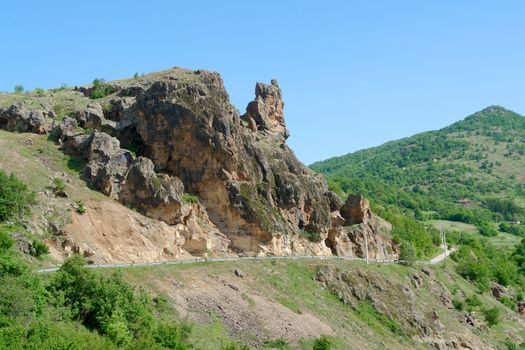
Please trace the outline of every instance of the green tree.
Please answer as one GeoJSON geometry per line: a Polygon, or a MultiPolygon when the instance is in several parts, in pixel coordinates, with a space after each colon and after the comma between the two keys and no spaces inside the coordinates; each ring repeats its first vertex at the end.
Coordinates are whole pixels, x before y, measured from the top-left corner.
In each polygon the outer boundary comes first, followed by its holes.
{"type": "Polygon", "coordinates": [[[400,260],[402,260],[405,264],[409,265],[413,265],[417,258],[416,251],[412,243],[408,241],[403,241],[400,246],[400,260]]]}

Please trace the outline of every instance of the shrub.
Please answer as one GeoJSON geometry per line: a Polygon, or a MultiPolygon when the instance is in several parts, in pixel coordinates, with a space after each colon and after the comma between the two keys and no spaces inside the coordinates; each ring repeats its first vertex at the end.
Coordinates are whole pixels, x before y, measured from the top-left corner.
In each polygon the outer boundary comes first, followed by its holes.
{"type": "Polygon", "coordinates": [[[26,185],[20,181],[12,174],[9,177],[7,174],[0,170],[0,222],[13,219],[18,217],[26,212],[31,204],[33,204],[35,199],[35,194],[29,191],[28,190],[26,185]]]}
{"type": "Polygon", "coordinates": [[[36,88],[34,89],[36,90],[34,90],[37,96],[41,97],[45,96],[45,92],[42,88],[38,87],[36,88]]]}
{"type": "Polygon", "coordinates": [[[32,243],[34,250],[34,251],[33,255],[38,258],[39,258],[49,253],[49,249],[47,245],[43,242],[41,240],[35,239],[32,243]]]}
{"type": "Polygon", "coordinates": [[[76,202],[77,207],[76,208],[76,212],[81,215],[85,214],[86,213],[86,209],[83,202],[79,200],[79,201],[76,202]]]}
{"type": "Polygon", "coordinates": [[[286,340],[285,340],[281,338],[279,339],[277,339],[265,342],[264,344],[265,348],[270,348],[280,350],[289,350],[293,349],[291,347],[286,340]]]}
{"type": "Polygon", "coordinates": [[[199,198],[195,195],[193,195],[188,193],[184,193],[182,199],[184,204],[194,203],[198,203],[199,202],[199,198]]]}
{"type": "Polygon", "coordinates": [[[319,232],[309,231],[301,231],[300,235],[312,242],[319,242],[321,237],[319,232]]]}
{"type": "Polygon", "coordinates": [[[516,310],[516,304],[514,300],[510,297],[505,295],[500,297],[499,301],[503,304],[509,308],[514,311],[516,310]]]}
{"type": "Polygon", "coordinates": [[[491,223],[485,222],[486,223],[481,223],[481,224],[477,226],[480,234],[486,237],[493,237],[497,235],[497,231],[493,226],[491,223]]]}
{"type": "Polygon", "coordinates": [[[467,310],[471,311],[478,307],[479,307],[482,305],[481,301],[477,295],[475,294],[474,294],[469,297],[465,299],[465,303],[467,306],[467,310]]]}
{"type": "Polygon", "coordinates": [[[416,251],[412,243],[408,241],[404,241],[401,243],[400,250],[400,260],[401,260],[407,265],[413,265],[416,260],[417,256],[416,255],[416,251]]]}
{"type": "Polygon", "coordinates": [[[318,338],[314,341],[314,342],[312,350],[329,350],[331,349],[333,344],[331,340],[327,337],[326,336],[322,336],[318,338]]]}
{"type": "Polygon", "coordinates": [[[109,85],[105,83],[105,80],[101,78],[96,78],[98,79],[94,79],[93,84],[94,88],[91,93],[90,96],[91,99],[97,99],[102,98],[107,96],[113,92],[113,90],[109,85]]]}
{"type": "Polygon", "coordinates": [[[455,309],[459,311],[463,311],[464,307],[464,303],[461,300],[457,299],[453,299],[452,302],[454,306],[455,309]]]}
{"type": "Polygon", "coordinates": [[[24,86],[22,85],[16,85],[14,88],[14,92],[18,94],[23,93],[24,91],[24,86]]]}
{"type": "Polygon", "coordinates": [[[63,180],[59,178],[54,178],[53,182],[54,184],[54,188],[53,188],[55,192],[62,192],[65,190],[65,186],[66,186],[63,180]]]}
{"type": "Polygon", "coordinates": [[[500,310],[496,307],[492,307],[494,308],[487,309],[483,309],[482,312],[484,316],[485,320],[490,327],[491,327],[498,324],[499,322],[500,314],[500,310]]]}

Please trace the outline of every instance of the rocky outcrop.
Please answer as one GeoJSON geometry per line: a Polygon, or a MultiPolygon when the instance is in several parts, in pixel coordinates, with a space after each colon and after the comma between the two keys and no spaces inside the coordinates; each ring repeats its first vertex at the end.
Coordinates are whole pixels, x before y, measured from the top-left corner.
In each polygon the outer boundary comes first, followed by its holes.
{"type": "Polygon", "coordinates": [[[366,250],[368,250],[368,259],[397,259],[399,255],[399,247],[391,238],[392,226],[388,222],[373,214],[370,208],[368,200],[361,196],[351,194],[337,212],[332,212],[332,224],[327,237],[327,244],[334,254],[345,256],[366,256],[366,250]]]}
{"type": "Polygon", "coordinates": [[[368,201],[363,196],[350,194],[344,204],[340,210],[341,215],[345,220],[345,224],[349,225],[367,223],[373,220],[372,215],[368,201]]]}
{"type": "MultiPolygon", "coordinates": [[[[432,283],[426,277],[418,275],[419,282],[414,285],[405,280],[397,281],[385,278],[382,274],[372,271],[355,267],[343,270],[332,266],[324,266],[317,271],[316,280],[335,295],[343,303],[354,309],[365,309],[372,313],[376,312],[389,323],[396,334],[411,338],[419,343],[426,344],[437,349],[491,349],[492,347],[476,336],[476,334],[456,323],[455,327],[445,327],[440,316],[430,302],[420,302],[419,295],[425,283],[432,283]]],[[[448,289],[443,285],[436,283],[432,287],[437,290],[431,298],[439,298],[439,295],[448,293],[448,289]]]]}
{"type": "Polygon", "coordinates": [[[121,190],[121,184],[124,180],[131,165],[133,159],[130,152],[120,148],[120,142],[115,138],[104,133],[95,131],[91,135],[85,142],[83,146],[83,156],[88,162],[84,174],[88,182],[105,194],[116,199],[121,190]]]}
{"type": "Polygon", "coordinates": [[[30,132],[41,134],[46,133],[51,130],[51,119],[47,117],[48,113],[45,110],[35,109],[30,110],[24,102],[18,101],[14,103],[14,104],[7,108],[0,108],[0,128],[7,131],[30,132]]]}
{"type": "Polygon", "coordinates": [[[121,186],[121,190],[118,196],[120,201],[124,204],[137,209],[141,212],[150,217],[167,222],[169,224],[175,224],[180,222],[182,202],[182,198],[184,191],[184,187],[182,183],[178,178],[170,176],[166,174],[156,174],[154,170],[154,166],[151,160],[140,156],[138,159],[134,160],[128,169],[124,180],[121,186]]]}
{"type": "Polygon", "coordinates": [[[72,155],[79,155],[83,153],[82,148],[83,144],[88,137],[83,131],[79,128],[76,120],[72,118],[66,117],[61,122],[54,125],[51,134],[58,142],[61,146],[62,150],[67,154],[72,155]]]}
{"type": "MultiPolygon", "coordinates": [[[[289,135],[284,119],[282,93],[275,79],[270,84],[256,83],[254,100],[249,103],[244,114],[240,115],[230,102],[221,77],[216,73],[200,70],[171,69],[138,79],[104,83],[111,95],[101,102],[84,99],[62,122],[54,126],[53,132],[65,152],[83,157],[87,163],[83,176],[94,188],[150,217],[175,225],[184,224],[184,218],[194,217],[200,228],[206,226],[215,227],[228,239],[230,251],[257,254],[317,254],[364,255],[363,242],[368,239],[370,256],[381,258],[396,256],[397,251],[380,227],[367,206],[366,200],[352,197],[344,203],[328,189],[326,181],[299,162],[285,142],[289,135]],[[190,210],[182,201],[184,190],[199,197],[198,206],[190,210]],[[95,130],[89,136],[85,134],[89,128],[95,130]]],[[[195,251],[209,245],[201,229],[185,242],[195,251]]],[[[86,96],[91,96],[92,87],[76,89],[86,96]]]]}
{"type": "Polygon", "coordinates": [[[275,138],[280,142],[284,143],[289,136],[289,132],[285,125],[283,109],[284,105],[282,98],[281,91],[276,80],[272,80],[270,85],[259,83],[256,84],[255,93],[256,99],[249,103],[246,110],[246,114],[241,117],[243,120],[247,121],[252,131],[258,130],[265,132],[275,138]]]}

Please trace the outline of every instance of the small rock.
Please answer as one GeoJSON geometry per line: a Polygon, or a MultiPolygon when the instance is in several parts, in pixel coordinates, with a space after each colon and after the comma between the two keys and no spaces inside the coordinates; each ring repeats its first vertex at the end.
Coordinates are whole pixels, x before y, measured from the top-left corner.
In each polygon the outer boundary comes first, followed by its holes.
{"type": "Polygon", "coordinates": [[[245,276],[244,272],[239,269],[235,269],[234,271],[235,275],[241,278],[244,278],[245,276]]]}
{"type": "Polygon", "coordinates": [[[423,279],[420,275],[416,274],[414,274],[412,280],[412,282],[415,288],[418,288],[422,286],[423,284],[423,279]]]}
{"type": "Polygon", "coordinates": [[[433,280],[437,279],[436,278],[435,274],[433,270],[427,267],[423,267],[421,271],[426,275],[433,280]]]}
{"type": "Polygon", "coordinates": [[[518,305],[518,313],[521,315],[525,315],[525,302],[519,302],[518,305]]]}
{"type": "Polygon", "coordinates": [[[228,283],[227,286],[236,291],[239,291],[239,288],[236,286],[232,284],[228,283]]]}
{"type": "Polygon", "coordinates": [[[492,295],[497,299],[500,300],[502,296],[503,296],[506,294],[505,291],[502,286],[497,285],[493,285],[495,286],[492,286],[491,291],[492,295]]]}
{"type": "Polygon", "coordinates": [[[54,194],[55,192],[55,196],[63,198],[68,198],[68,194],[64,191],[55,191],[54,194]]]}

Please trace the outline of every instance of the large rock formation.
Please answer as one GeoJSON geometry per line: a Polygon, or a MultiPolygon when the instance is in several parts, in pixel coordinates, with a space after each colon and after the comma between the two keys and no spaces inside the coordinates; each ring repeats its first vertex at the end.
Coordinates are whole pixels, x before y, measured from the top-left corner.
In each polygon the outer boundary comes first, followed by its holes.
{"type": "MultiPolygon", "coordinates": [[[[83,103],[69,115],[77,121],[67,118],[52,130],[68,153],[80,155],[86,159],[85,179],[95,188],[144,214],[172,225],[180,224],[186,210],[181,196],[186,191],[199,197],[199,218],[208,220],[227,237],[232,251],[262,254],[326,254],[362,255],[362,233],[366,231],[370,242],[392,246],[392,242],[378,231],[369,208],[366,218],[361,221],[357,233],[342,227],[352,223],[362,206],[349,199],[344,205],[336,195],[329,191],[325,179],[300,163],[285,142],[289,135],[284,120],[282,94],[276,80],[270,84],[256,83],[255,99],[248,104],[245,114],[240,115],[231,103],[220,76],[213,72],[173,69],[141,78],[108,83],[108,91],[115,92],[100,103],[83,103]],[[76,125],[95,130],[89,137],[79,132],[76,125]],[[313,242],[303,237],[312,237],[311,232],[317,233],[313,242]],[[138,155],[137,160],[129,149],[138,155]]],[[[380,247],[374,252],[377,257],[395,256],[397,250],[380,247]]],[[[91,91],[89,87],[77,89],[88,97],[91,91]]]]}
{"type": "Polygon", "coordinates": [[[48,116],[48,112],[45,110],[33,109],[29,109],[25,103],[21,101],[14,102],[14,104],[7,108],[0,108],[0,129],[9,131],[28,132],[38,133],[40,134],[48,132],[51,126],[51,120],[48,116]]]}

